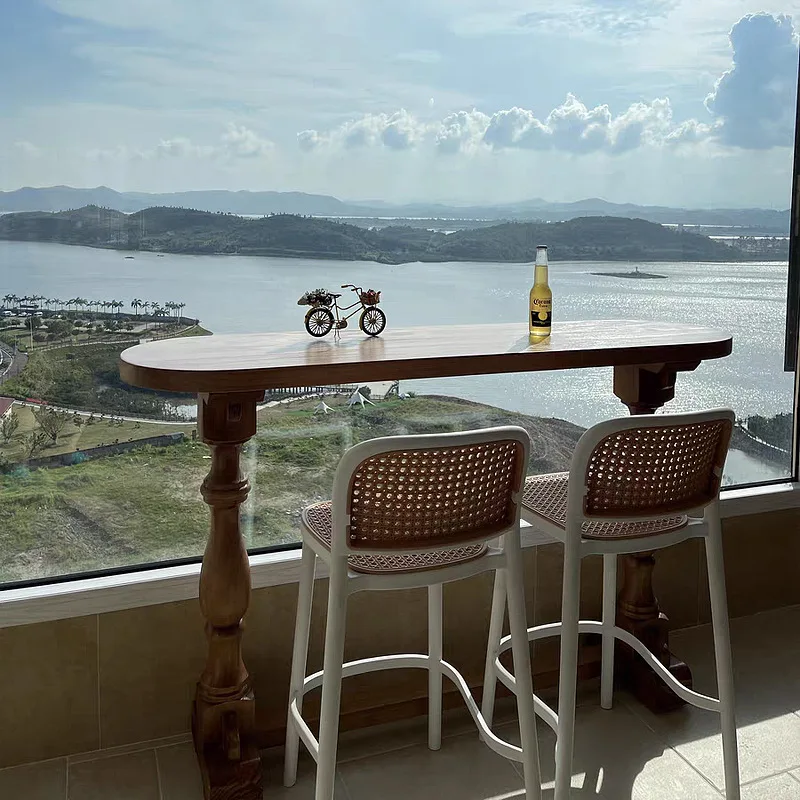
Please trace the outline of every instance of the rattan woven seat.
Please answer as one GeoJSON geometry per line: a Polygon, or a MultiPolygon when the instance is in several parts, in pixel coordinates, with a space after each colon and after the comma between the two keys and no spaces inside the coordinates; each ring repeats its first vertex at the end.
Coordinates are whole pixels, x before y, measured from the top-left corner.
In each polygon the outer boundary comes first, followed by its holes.
{"type": "MultiPolygon", "coordinates": [[[[434,550],[411,553],[400,553],[390,552],[384,553],[355,554],[348,557],[348,565],[353,571],[371,574],[400,573],[423,571],[464,563],[480,557],[486,552],[487,546],[485,542],[473,544],[447,550],[434,550]]],[[[327,501],[315,504],[304,509],[302,513],[302,522],[320,543],[327,549],[331,550],[332,532],[332,502],[327,501]]]]}
{"type": "MultiPolygon", "coordinates": [[[[562,529],[566,530],[568,484],[569,472],[533,476],[526,479],[523,501],[523,506],[525,510],[562,529]]],[[[630,539],[656,535],[680,529],[688,524],[688,518],[685,514],[673,516],[634,521],[617,521],[591,520],[582,522],[582,537],[589,539],[630,539]]]]}

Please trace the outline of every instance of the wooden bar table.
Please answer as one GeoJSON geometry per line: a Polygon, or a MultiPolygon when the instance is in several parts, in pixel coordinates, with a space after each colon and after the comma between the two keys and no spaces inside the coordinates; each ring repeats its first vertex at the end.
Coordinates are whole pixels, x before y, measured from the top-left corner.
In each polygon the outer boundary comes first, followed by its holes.
{"type": "MultiPolygon", "coordinates": [[[[394,330],[374,339],[346,331],[340,338],[312,339],[305,333],[270,333],[169,339],[135,346],[121,353],[120,374],[127,383],[148,389],[197,394],[199,436],[211,447],[211,469],[200,490],[210,509],[210,532],[200,576],[200,606],[207,622],[208,662],[199,680],[193,710],[193,736],[203,777],[205,796],[211,800],[254,800],[261,798],[259,756],[254,727],[254,699],[250,678],[241,656],[241,623],[249,604],[250,574],[247,553],[240,532],[239,510],[250,488],[240,466],[240,448],[256,431],[256,409],[265,389],[395,380],[602,367],[614,368],[613,391],[633,414],[652,413],[674,397],[676,373],[695,369],[703,360],[728,356],[733,344],[728,334],[702,327],[638,321],[587,321],[555,324],[550,338],[532,345],[524,324],[483,324],[394,330]]],[[[653,555],[626,557],[618,606],[618,622],[639,636],[669,665],[668,622],[660,611],[652,590],[653,555]]],[[[629,682],[652,708],[664,707],[666,697],[643,664],[631,658],[620,664],[629,682]]],[[[692,679],[684,665],[672,665],[682,679],[692,679]]]]}

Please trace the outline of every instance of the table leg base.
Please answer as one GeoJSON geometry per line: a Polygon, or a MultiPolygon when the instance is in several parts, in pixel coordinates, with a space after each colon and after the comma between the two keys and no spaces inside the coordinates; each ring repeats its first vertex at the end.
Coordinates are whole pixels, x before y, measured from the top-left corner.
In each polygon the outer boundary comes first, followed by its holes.
{"type": "MultiPolygon", "coordinates": [[[[631,692],[636,698],[640,702],[653,713],[661,714],[676,710],[687,704],[667,686],[662,679],[645,664],[635,653],[632,658],[628,669],[621,674],[622,686],[631,692]]],[[[691,688],[692,682],[691,670],[688,666],[670,654],[670,663],[668,667],[673,676],[686,686],[691,688]]]]}
{"type": "Polygon", "coordinates": [[[205,800],[263,800],[261,755],[254,736],[253,715],[254,704],[251,696],[212,705],[200,697],[195,700],[192,723],[194,745],[198,760],[203,786],[205,800]]]}
{"type": "MultiPolygon", "coordinates": [[[[620,687],[629,691],[653,713],[660,714],[675,710],[685,705],[685,701],[675,694],[638,654],[622,642],[617,641],[616,650],[616,668],[615,673],[620,687]]],[[[661,612],[656,619],[634,620],[618,614],[617,625],[627,630],[646,645],[653,654],[661,658],[675,678],[688,687],[692,688],[692,675],[689,667],[669,652],[669,620],[661,612]]]]}

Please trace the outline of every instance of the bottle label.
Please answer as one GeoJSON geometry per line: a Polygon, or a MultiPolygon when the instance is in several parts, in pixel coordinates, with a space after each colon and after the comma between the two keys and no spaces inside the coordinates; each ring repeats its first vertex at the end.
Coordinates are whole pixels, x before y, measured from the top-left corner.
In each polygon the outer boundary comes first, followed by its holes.
{"type": "Polygon", "coordinates": [[[531,315],[531,328],[547,328],[551,327],[552,305],[552,300],[533,299],[533,306],[530,311],[531,315]]]}

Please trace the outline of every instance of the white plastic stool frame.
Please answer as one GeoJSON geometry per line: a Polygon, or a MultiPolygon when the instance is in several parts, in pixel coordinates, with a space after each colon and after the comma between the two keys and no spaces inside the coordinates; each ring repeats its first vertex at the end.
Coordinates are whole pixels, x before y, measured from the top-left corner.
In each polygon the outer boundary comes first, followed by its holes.
{"type": "MultiPolygon", "coordinates": [[[[531,627],[527,633],[531,641],[561,634],[558,714],[535,698],[537,712],[557,734],[554,800],[568,800],[570,793],[574,737],[579,634],[594,633],[602,636],[601,705],[605,710],[612,707],[614,675],[614,640],[619,639],[635,650],[667,685],[688,704],[720,713],[724,765],[725,797],[729,800],[740,800],[740,782],[734,704],[734,692],[718,491],[712,500],[699,508],[671,509],[668,515],[687,514],[690,520],[685,527],[663,533],[633,538],[590,539],[582,537],[582,524],[588,521],[631,522],[652,520],[655,516],[595,517],[584,514],[587,466],[596,446],[611,434],[636,428],[670,427],[723,420],[733,425],[735,416],[728,408],[703,412],[667,415],[642,415],[603,422],[586,431],[577,444],[569,473],[566,527],[562,528],[523,508],[522,516],[528,522],[564,544],[564,567],[561,622],[531,627]],[[710,697],[685,687],[640,640],[615,624],[618,555],[662,549],[692,538],[703,538],[706,550],[719,698],[710,697]],[[603,586],[602,621],[579,621],[581,559],[592,554],[603,555],[603,586]]],[[[484,685],[483,715],[491,726],[497,679],[519,696],[521,689],[514,677],[501,663],[498,656],[509,648],[508,637],[499,638],[497,619],[502,620],[503,601],[502,587],[495,590],[491,630],[495,636],[489,643],[495,655],[487,663],[484,685]]],[[[716,474],[721,484],[722,466],[716,474]]]]}
{"type": "Polygon", "coordinates": [[[527,800],[541,800],[541,787],[523,581],[522,553],[520,543],[520,517],[526,467],[531,443],[527,431],[514,425],[469,432],[378,438],[358,444],[343,454],[335,475],[332,503],[333,525],[330,551],[303,525],[301,571],[292,664],[285,754],[284,783],[288,788],[296,782],[300,740],[317,762],[315,800],[333,799],[342,677],[395,668],[421,668],[429,671],[428,747],[433,751],[441,747],[442,675],[447,676],[458,688],[485,744],[500,755],[523,764],[527,800]],[[444,551],[464,546],[463,537],[451,547],[441,546],[370,550],[350,547],[346,533],[349,522],[348,499],[352,475],[363,461],[378,454],[406,450],[440,449],[488,443],[511,440],[522,445],[522,464],[512,496],[517,518],[508,528],[471,542],[491,542],[485,554],[463,563],[412,572],[379,574],[356,572],[348,567],[348,556],[375,553],[388,556],[429,550],[444,551]],[[507,599],[511,634],[508,639],[521,692],[518,707],[522,748],[496,737],[483,716],[463,676],[442,657],[442,584],[469,577],[490,570],[496,571],[494,606],[501,607],[499,637],[507,599]],[[388,655],[343,663],[347,598],[357,591],[404,589],[428,586],[429,654],[388,655]],[[305,677],[315,570],[317,557],[328,565],[330,574],[323,671],[305,677]],[[322,685],[319,740],[315,739],[301,712],[304,693],[322,685]]]}

